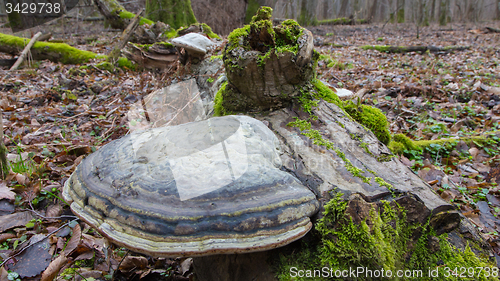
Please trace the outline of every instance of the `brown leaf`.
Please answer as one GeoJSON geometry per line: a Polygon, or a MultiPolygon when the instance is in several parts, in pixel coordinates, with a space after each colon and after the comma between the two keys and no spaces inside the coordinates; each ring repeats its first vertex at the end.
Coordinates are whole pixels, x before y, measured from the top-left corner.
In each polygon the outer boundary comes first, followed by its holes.
{"type": "Polygon", "coordinates": [[[127,271],[134,269],[144,269],[146,268],[148,264],[148,260],[144,257],[140,256],[127,256],[122,262],[120,266],[120,270],[127,271]]]}
{"type": "Polygon", "coordinates": [[[3,199],[5,199],[14,200],[15,198],[16,193],[10,190],[12,190],[12,189],[8,187],[4,181],[1,181],[0,184],[0,200],[3,199]]]}
{"type": "Polygon", "coordinates": [[[8,239],[16,238],[17,236],[15,234],[11,233],[4,233],[0,234],[0,243],[1,243],[7,240],[8,239]]]}
{"type": "Polygon", "coordinates": [[[78,246],[81,240],[81,229],[79,224],[75,224],[77,225],[73,228],[73,234],[69,241],[68,242],[64,251],[63,252],[64,255],[69,256],[78,246]]]}
{"type": "Polygon", "coordinates": [[[33,219],[33,216],[31,212],[18,212],[16,213],[10,214],[8,215],[0,216],[0,232],[4,232],[4,231],[15,227],[22,226],[23,226],[27,223],[32,219],[33,219]]]}
{"type": "Polygon", "coordinates": [[[193,259],[192,258],[188,258],[181,262],[182,275],[183,275],[191,269],[193,263],[193,259]]]}
{"type": "Polygon", "coordinates": [[[52,261],[42,274],[42,276],[41,281],[52,281],[58,274],[61,268],[68,262],[68,258],[64,255],[59,255],[56,259],[52,261]]]}

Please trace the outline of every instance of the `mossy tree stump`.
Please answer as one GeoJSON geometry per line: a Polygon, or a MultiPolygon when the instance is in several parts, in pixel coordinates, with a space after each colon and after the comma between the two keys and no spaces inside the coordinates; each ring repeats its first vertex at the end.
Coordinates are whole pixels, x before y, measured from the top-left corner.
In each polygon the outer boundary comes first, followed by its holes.
{"type": "Polygon", "coordinates": [[[301,27],[293,20],[284,21],[281,25],[273,27],[271,20],[272,9],[268,7],[262,7],[250,24],[234,31],[229,36],[229,42],[225,48],[223,58],[229,83],[226,88],[227,94],[224,94],[222,106],[228,111],[245,111],[264,110],[282,107],[290,103],[293,98],[297,98],[301,93],[302,87],[312,79],[314,71],[313,46],[313,36],[309,31],[301,27]]]}

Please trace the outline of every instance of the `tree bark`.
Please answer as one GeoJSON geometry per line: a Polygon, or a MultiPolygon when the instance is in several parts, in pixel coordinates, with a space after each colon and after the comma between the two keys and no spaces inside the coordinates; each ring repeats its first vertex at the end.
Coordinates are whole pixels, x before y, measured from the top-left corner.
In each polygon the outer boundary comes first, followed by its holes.
{"type": "Polygon", "coordinates": [[[432,53],[448,53],[456,51],[461,51],[470,49],[470,47],[464,46],[450,46],[446,47],[428,46],[392,46],[370,45],[360,47],[363,49],[372,49],[380,51],[380,52],[395,53],[417,52],[424,53],[428,51],[432,53]]]}
{"type": "Polygon", "coordinates": [[[185,26],[185,27],[197,22],[192,9],[190,0],[146,0],[146,14],[151,20],[156,21],[160,21],[165,23],[176,29],[185,26]]]}

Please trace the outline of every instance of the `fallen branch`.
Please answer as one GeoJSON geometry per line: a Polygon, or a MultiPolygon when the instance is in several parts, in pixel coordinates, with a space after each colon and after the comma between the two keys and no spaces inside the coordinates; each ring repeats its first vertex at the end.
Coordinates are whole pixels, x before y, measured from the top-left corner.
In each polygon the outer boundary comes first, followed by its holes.
{"type": "Polygon", "coordinates": [[[392,53],[396,53],[417,52],[424,53],[428,51],[432,53],[448,53],[456,51],[461,51],[471,49],[467,46],[450,46],[446,47],[428,46],[399,46],[377,45],[366,45],[359,48],[366,50],[376,50],[380,52],[392,53]]]}
{"type": "Polygon", "coordinates": [[[494,33],[500,33],[500,29],[498,29],[490,27],[485,27],[489,32],[494,33]]]}
{"type": "Polygon", "coordinates": [[[15,63],[10,69],[9,71],[13,71],[17,69],[21,64],[24,60],[27,55],[33,46],[40,36],[42,36],[42,32],[37,32],[33,37],[24,49],[19,57],[15,63]]]}
{"type": "Polygon", "coordinates": [[[119,41],[110,53],[108,57],[108,61],[113,62],[117,60],[117,59],[120,55],[121,51],[125,46],[130,39],[137,27],[138,27],[141,15],[144,13],[144,8],[139,14],[135,16],[123,33],[119,41]]]}

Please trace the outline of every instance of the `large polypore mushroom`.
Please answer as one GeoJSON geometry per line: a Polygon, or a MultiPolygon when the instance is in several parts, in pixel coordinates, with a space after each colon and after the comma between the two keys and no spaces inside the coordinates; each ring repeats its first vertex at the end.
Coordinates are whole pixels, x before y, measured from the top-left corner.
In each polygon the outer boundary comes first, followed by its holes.
{"type": "Polygon", "coordinates": [[[64,186],[63,196],[71,205],[72,211],[102,234],[117,244],[138,252],[153,256],[165,256],[169,257],[243,253],[267,250],[285,245],[304,236],[312,227],[309,217],[318,211],[319,205],[314,194],[294,177],[280,169],[279,142],[275,135],[260,121],[246,116],[226,116],[169,127],[156,128],[132,134],[111,142],[86,158],[78,167],[64,186]]]}

